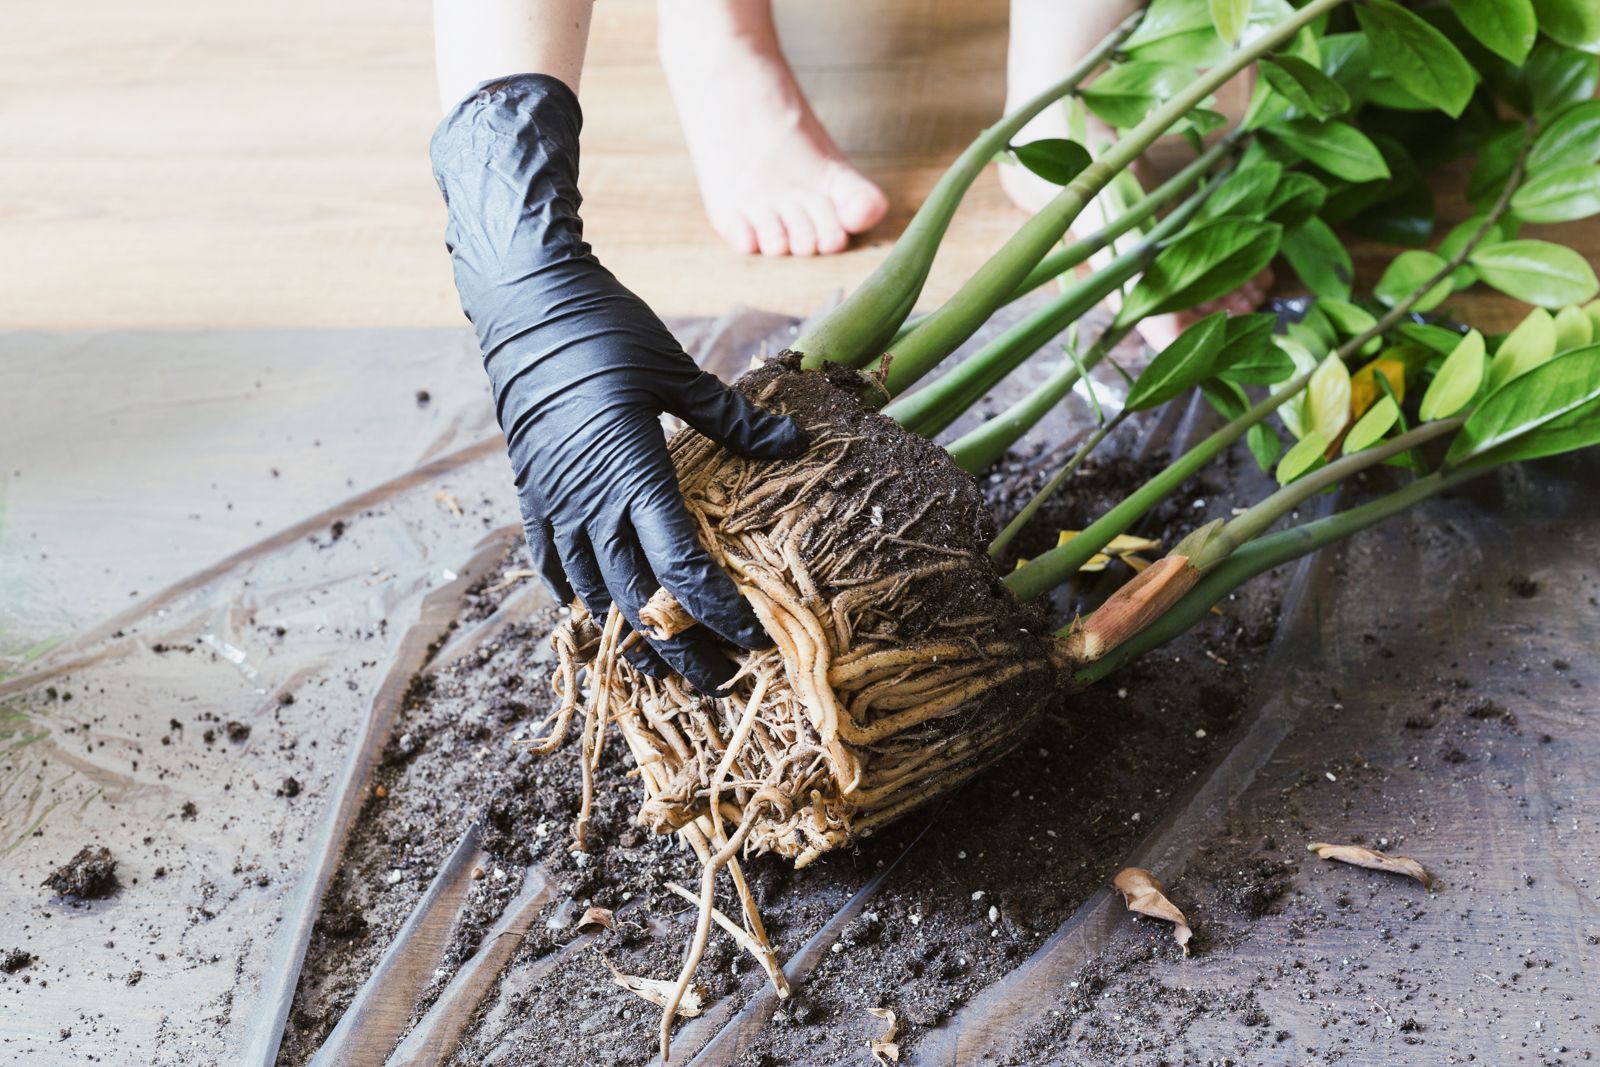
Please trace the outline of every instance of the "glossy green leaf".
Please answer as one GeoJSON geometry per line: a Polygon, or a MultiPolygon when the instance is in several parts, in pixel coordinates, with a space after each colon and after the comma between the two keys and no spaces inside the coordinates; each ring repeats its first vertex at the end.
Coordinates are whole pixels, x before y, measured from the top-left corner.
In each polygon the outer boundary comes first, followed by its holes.
{"type": "Polygon", "coordinates": [[[1308,174],[1297,172],[1284,173],[1267,201],[1265,217],[1288,228],[1294,228],[1304,223],[1319,212],[1326,197],[1326,190],[1323,184],[1308,174]]]}
{"type": "Polygon", "coordinates": [[[1329,444],[1329,440],[1319,432],[1311,431],[1289,450],[1279,463],[1276,474],[1277,481],[1283,485],[1287,485],[1307,473],[1321,466],[1326,462],[1324,456],[1329,444]]]}
{"type": "Polygon", "coordinates": [[[1092,162],[1089,152],[1081,144],[1064,138],[1045,138],[1012,147],[1012,152],[1023,166],[1046,181],[1058,185],[1067,185],[1092,162]]]}
{"type": "Polygon", "coordinates": [[[1600,6],[1593,0],[1534,0],[1541,30],[1555,40],[1569,47],[1592,53],[1600,52],[1600,6]]]}
{"type": "Polygon", "coordinates": [[[1566,247],[1539,240],[1521,239],[1478,248],[1469,259],[1482,281],[1496,289],[1519,300],[1542,307],[1551,308],[1588,301],[1600,290],[1594,271],[1582,255],[1566,247]]]}
{"type": "Polygon", "coordinates": [[[1351,379],[1347,366],[1336,356],[1329,356],[1318,363],[1302,395],[1279,408],[1280,419],[1293,436],[1302,439],[1314,433],[1320,434],[1326,441],[1334,441],[1349,421],[1351,408],[1351,379]]]}
{"type": "Polygon", "coordinates": [[[1230,293],[1262,270],[1277,252],[1282,230],[1276,224],[1237,219],[1222,219],[1204,225],[1177,238],[1160,252],[1128,296],[1115,321],[1124,326],[1154,314],[1183,310],[1230,293]]]}
{"type": "Polygon", "coordinates": [[[1600,100],[1587,100],[1568,107],[1544,125],[1535,139],[1527,159],[1528,173],[1535,175],[1575,166],[1600,162],[1600,100]]]}
{"type": "Polygon", "coordinates": [[[1301,111],[1314,116],[1329,117],[1343,113],[1349,109],[1351,101],[1346,90],[1313,65],[1298,57],[1286,55],[1269,55],[1260,69],[1268,84],[1301,111]]]}
{"type": "Polygon", "coordinates": [[[1321,53],[1321,67],[1326,74],[1345,88],[1355,107],[1364,102],[1371,77],[1371,47],[1364,34],[1351,32],[1323,36],[1319,42],[1321,53]]]}
{"type": "Polygon", "coordinates": [[[1124,50],[1129,52],[1199,31],[1215,32],[1207,0],[1152,0],[1137,27],[1124,44],[1124,50]]]}
{"type": "MultiPolygon", "coordinates": [[[[1397,306],[1421,289],[1447,266],[1447,262],[1434,253],[1421,250],[1409,250],[1399,254],[1385,271],[1374,290],[1374,296],[1390,307],[1397,306]]],[[[1451,279],[1446,275],[1410,307],[1419,313],[1429,311],[1441,304],[1452,292],[1451,279]]]]}
{"type": "Polygon", "coordinates": [[[1322,298],[1348,299],[1351,294],[1354,269],[1348,253],[1329,226],[1319,218],[1313,218],[1285,233],[1282,240],[1282,254],[1309,291],[1322,298]]]}
{"type": "Polygon", "coordinates": [[[1417,346],[1428,349],[1440,355],[1447,355],[1453,351],[1462,339],[1462,333],[1433,325],[1412,323],[1404,323],[1398,327],[1396,332],[1407,341],[1417,346]]]}
{"type": "Polygon", "coordinates": [[[1195,77],[1191,66],[1143,60],[1132,60],[1111,67],[1080,92],[1079,96],[1090,110],[1114,127],[1127,128],[1137,125],[1151,109],[1187,86],[1195,77]]]}
{"type": "Polygon", "coordinates": [[[1400,408],[1392,397],[1386,396],[1374,404],[1355,424],[1346,436],[1341,448],[1344,454],[1350,454],[1364,450],[1380,441],[1399,420],[1400,408]]]}
{"type": "Polygon", "coordinates": [[[1520,64],[1525,60],[1537,37],[1538,28],[1532,0],[1450,0],[1450,6],[1467,30],[1484,46],[1514,64],[1520,64]]]}
{"type": "Polygon", "coordinates": [[[1531,100],[1532,114],[1547,120],[1572,104],[1593,97],[1600,72],[1600,65],[1595,56],[1543,40],[1535,48],[1524,66],[1522,73],[1531,100]]]}
{"type": "Polygon", "coordinates": [[[1477,330],[1471,330],[1456,346],[1438,370],[1424,395],[1419,407],[1419,417],[1426,422],[1452,416],[1467,406],[1477,393],[1484,376],[1486,363],[1484,338],[1477,330]]]}
{"type": "Polygon", "coordinates": [[[1358,20],[1370,39],[1375,58],[1405,91],[1455,117],[1459,116],[1470,99],[1477,77],[1476,72],[1444,34],[1408,10],[1388,0],[1370,0],[1356,9],[1358,20]]]}
{"type": "Polygon", "coordinates": [[[1283,174],[1282,165],[1271,160],[1241,167],[1222,181],[1204,202],[1198,216],[1201,221],[1233,215],[1259,219],[1265,215],[1271,196],[1283,174]]]}
{"type": "Polygon", "coordinates": [[[1488,390],[1492,393],[1510,381],[1551,359],[1556,352],[1557,338],[1553,317],[1542,308],[1535,308],[1501,343],[1489,365],[1488,374],[1488,390]]]}
{"type": "Polygon", "coordinates": [[[1365,134],[1346,122],[1338,121],[1319,123],[1314,120],[1303,119],[1272,126],[1268,132],[1289,150],[1337,177],[1353,182],[1367,182],[1389,177],[1389,168],[1379,150],[1365,134]]]}
{"type": "Polygon", "coordinates": [[[1210,9],[1211,19],[1219,36],[1230,45],[1237,44],[1247,24],[1250,11],[1250,0],[1210,0],[1210,9]]]}
{"type": "Polygon", "coordinates": [[[1593,334],[1596,340],[1600,342],[1600,299],[1585,305],[1582,310],[1590,320],[1593,327],[1593,334]]]}
{"type": "Polygon", "coordinates": [[[1594,323],[1581,307],[1574,305],[1561,309],[1554,317],[1554,325],[1556,338],[1555,352],[1559,354],[1574,349],[1587,346],[1595,340],[1594,331],[1594,323]]]}
{"type": "Polygon", "coordinates": [[[1546,455],[1594,442],[1600,432],[1600,345],[1593,345],[1563,354],[1527,372],[1487,398],[1468,419],[1447,453],[1446,462],[1455,466],[1476,466],[1546,455]]]}
{"type": "Polygon", "coordinates": [[[1467,191],[1469,199],[1482,210],[1497,199],[1514,170],[1526,136],[1524,129],[1520,125],[1510,127],[1495,135],[1480,146],[1477,161],[1469,176],[1467,191]]]}
{"type": "MultiPolygon", "coordinates": [[[[1456,225],[1439,244],[1435,251],[1440,258],[1448,261],[1454,259],[1483,228],[1486,218],[1485,214],[1478,214],[1456,225]]],[[[1469,287],[1477,282],[1477,272],[1468,264],[1464,263],[1452,273],[1451,286],[1458,291],[1469,287]]],[[[1507,235],[1500,224],[1496,223],[1490,227],[1478,243],[1484,245],[1497,243],[1506,239],[1507,235]]]]}
{"type": "Polygon", "coordinates": [[[1547,223],[1572,221],[1600,213],[1600,166],[1580,165],[1545,172],[1534,176],[1518,188],[1511,202],[1512,211],[1522,220],[1533,223],[1547,223]]]}
{"type": "Polygon", "coordinates": [[[1168,401],[1211,375],[1221,350],[1226,332],[1226,312],[1219,311],[1195,322],[1151,361],[1130,389],[1124,408],[1131,411],[1146,410],[1168,401]]]}
{"type": "Polygon", "coordinates": [[[1294,373],[1293,361],[1272,342],[1277,316],[1270,312],[1229,316],[1223,348],[1213,372],[1233,383],[1269,385],[1284,381],[1294,373]]]}
{"type": "Polygon", "coordinates": [[[1246,439],[1247,446],[1260,469],[1265,472],[1271,470],[1282,451],[1282,442],[1277,433],[1264,423],[1256,423],[1247,430],[1246,439]]]}
{"type": "MultiPolygon", "coordinates": [[[[1319,300],[1317,305],[1344,338],[1352,338],[1362,334],[1377,324],[1377,319],[1364,309],[1345,300],[1333,298],[1319,300]]],[[[1382,346],[1382,337],[1372,337],[1360,350],[1361,354],[1372,354],[1382,346]]]]}

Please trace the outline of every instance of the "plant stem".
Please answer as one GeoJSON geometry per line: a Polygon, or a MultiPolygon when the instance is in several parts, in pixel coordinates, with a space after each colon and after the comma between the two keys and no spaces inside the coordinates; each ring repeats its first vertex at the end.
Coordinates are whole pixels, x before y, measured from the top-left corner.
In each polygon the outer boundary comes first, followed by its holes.
{"type": "Polygon", "coordinates": [[[1091,451],[1123,422],[1130,412],[1126,408],[1109,421],[1102,424],[1075,453],[1064,467],[1042,488],[1037,492],[991,544],[987,552],[992,557],[997,557],[1034,516],[1045,501],[1055,494],[1066,480],[1081,464],[1091,451]]]}
{"type": "Polygon", "coordinates": [[[1336,460],[1282,487],[1226,524],[1191,562],[1195,568],[1205,571],[1220,564],[1241,546],[1259,537],[1280,518],[1314,495],[1337,484],[1350,475],[1375,466],[1392,457],[1428,441],[1455,431],[1466,421],[1466,415],[1459,415],[1452,418],[1426,423],[1372,447],[1336,460]]]}
{"type": "MultiPolygon", "coordinates": [[[[1202,207],[1208,191],[1203,190],[1164,218],[1139,245],[1123,253],[1100,270],[1074,284],[927,387],[892,401],[882,412],[912,431],[928,438],[943,430],[1032,354],[1144,268],[1160,250],[1165,239],[1184,227],[1202,207]]],[[[894,366],[892,362],[886,384],[892,391],[894,366]]]]}
{"type": "Polygon", "coordinates": [[[886,258],[844,302],[796,340],[792,347],[803,354],[802,367],[815,370],[828,360],[858,367],[881,351],[915,305],[940,242],[963,195],[996,154],[1009,146],[1012,137],[1049,105],[1070,92],[1097,69],[1133,31],[1143,16],[1142,10],[1130,15],[1059,81],[998,122],[986,129],[942,176],[886,258]]]}
{"type": "MultiPolygon", "coordinates": [[[[1030,561],[1003,580],[1020,600],[1031,600],[1072,577],[1090,558],[1179,485],[1182,481],[1302,389],[1308,382],[1312,371],[1304,371],[1288,381],[1267,399],[1211,435],[1067,543],[1030,561]]],[[[1360,335],[1353,337],[1333,353],[1346,360],[1400,321],[1422,297],[1461,267],[1506,211],[1524,173],[1525,160],[1532,143],[1530,121],[1521,152],[1503,191],[1474,235],[1441,268],[1360,335]]]]}
{"type": "MultiPolygon", "coordinates": [[[[1207,574],[1177,604],[1149,626],[1073,675],[1073,684],[1086,685],[1098,680],[1127,662],[1177,636],[1206,615],[1210,608],[1240,585],[1259,574],[1364,529],[1428,497],[1483,473],[1484,468],[1448,473],[1436,472],[1367,504],[1263,537],[1245,546],[1207,574]]],[[[1067,628],[1057,632],[1066,637],[1067,628]]]]}
{"type": "Polygon", "coordinates": [[[1133,327],[1128,325],[1109,327],[1084,354],[1081,360],[1063,362],[1060,368],[1027,395],[1000,414],[970,431],[948,447],[949,454],[963,470],[975,475],[993,463],[1068,394],[1084,372],[1094,366],[1121,341],[1133,327]]]}
{"type": "Polygon", "coordinates": [[[1289,18],[1236,51],[1159,106],[1067,185],[1047,206],[1035,215],[943,306],[891,349],[895,362],[904,362],[923,371],[936,365],[975,332],[1013,294],[1090,201],[1165,132],[1234,75],[1285,42],[1305,26],[1348,0],[1312,0],[1289,18]]]}

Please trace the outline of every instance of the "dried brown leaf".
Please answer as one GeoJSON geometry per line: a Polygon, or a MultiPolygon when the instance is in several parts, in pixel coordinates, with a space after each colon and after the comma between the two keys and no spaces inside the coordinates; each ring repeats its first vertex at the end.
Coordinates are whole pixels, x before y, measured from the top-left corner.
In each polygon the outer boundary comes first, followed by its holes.
{"type": "Polygon", "coordinates": [[[900,1055],[899,1045],[897,1041],[898,1023],[896,1014],[892,1009],[868,1007],[866,1011],[886,1022],[886,1029],[881,1038],[868,1040],[869,1050],[877,1064],[884,1067],[891,1063],[898,1063],[900,1055]]]}
{"type": "Polygon", "coordinates": [[[1185,954],[1189,954],[1188,944],[1192,937],[1192,930],[1184,914],[1166,898],[1163,886],[1147,869],[1131,867],[1122,870],[1115,877],[1113,885],[1123,896],[1128,910],[1174,923],[1174,938],[1185,954]]]}
{"type": "MultiPolygon", "coordinates": [[[[607,960],[603,960],[619,985],[653,1004],[664,1008],[668,1003],[676,987],[676,981],[660,980],[624,974],[607,960]]],[[[699,1016],[704,1011],[705,987],[692,984],[685,993],[676,1010],[676,1015],[684,1018],[699,1016]]]]}
{"type": "Polygon", "coordinates": [[[463,517],[463,511],[459,503],[455,497],[445,490],[441,489],[434,494],[434,499],[439,502],[445,504],[455,518],[459,518],[463,517]]]}
{"type": "Polygon", "coordinates": [[[1307,845],[1308,850],[1325,859],[1337,861],[1366,868],[1401,874],[1415,879],[1427,889],[1431,889],[1432,877],[1419,862],[1408,857],[1390,856],[1382,852],[1354,845],[1340,845],[1318,842],[1307,845]]]}
{"type": "Polygon", "coordinates": [[[591,905],[582,915],[575,927],[579,932],[583,932],[593,927],[599,927],[609,930],[615,929],[615,919],[611,910],[591,905]]]}

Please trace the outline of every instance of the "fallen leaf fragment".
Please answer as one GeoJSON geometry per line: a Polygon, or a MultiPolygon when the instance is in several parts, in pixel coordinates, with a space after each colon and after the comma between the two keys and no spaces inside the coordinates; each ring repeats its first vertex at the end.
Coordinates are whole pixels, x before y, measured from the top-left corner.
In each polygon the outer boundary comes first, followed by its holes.
{"type": "Polygon", "coordinates": [[[599,927],[609,930],[615,929],[615,919],[611,910],[591,905],[583,914],[577,923],[575,928],[581,933],[593,927],[599,927]]]}
{"type": "Polygon", "coordinates": [[[1362,867],[1405,875],[1418,881],[1427,889],[1431,889],[1432,878],[1419,861],[1407,857],[1391,856],[1375,850],[1353,845],[1340,845],[1318,842],[1314,842],[1307,845],[1308,850],[1325,859],[1337,861],[1362,867]]]}
{"type": "Polygon", "coordinates": [[[886,1030],[881,1038],[868,1040],[868,1047],[876,1063],[883,1067],[891,1063],[898,1063],[900,1056],[899,1045],[897,1041],[898,1023],[896,1014],[892,1009],[868,1007],[866,1011],[886,1022],[886,1030]]]}
{"type": "Polygon", "coordinates": [[[486,588],[485,593],[496,593],[509,588],[521,581],[534,576],[537,572],[530,569],[515,569],[507,571],[502,580],[486,588]]]}
{"type": "MultiPolygon", "coordinates": [[[[602,960],[612,973],[617,984],[651,1003],[664,1008],[668,1003],[676,987],[676,981],[661,980],[629,975],[620,971],[607,960],[602,960]]],[[[704,1006],[704,986],[691,985],[678,1005],[676,1015],[680,1017],[694,1017],[702,1014],[704,1006]]]]}
{"type": "Polygon", "coordinates": [[[1185,916],[1165,895],[1163,886],[1147,869],[1131,867],[1122,870],[1115,877],[1113,885],[1123,896],[1127,909],[1141,914],[1172,922],[1174,926],[1174,938],[1187,957],[1189,953],[1188,944],[1192,937],[1192,930],[1185,916]]]}
{"type": "Polygon", "coordinates": [[[450,510],[454,517],[459,518],[463,517],[463,511],[457,499],[450,493],[441,489],[436,492],[434,496],[435,500],[444,504],[450,510]]]}

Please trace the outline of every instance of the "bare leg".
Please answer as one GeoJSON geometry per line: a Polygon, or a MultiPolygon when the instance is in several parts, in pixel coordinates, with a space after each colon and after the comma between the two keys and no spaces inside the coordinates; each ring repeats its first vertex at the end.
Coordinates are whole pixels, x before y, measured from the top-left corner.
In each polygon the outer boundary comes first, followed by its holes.
{"type": "MultiPolygon", "coordinates": [[[[1011,20],[1007,76],[1007,108],[1008,112],[1058,80],[1067,69],[1142,4],[1141,0],[1084,0],[1070,4],[1055,0],[1011,0],[1011,20]]],[[[1260,304],[1271,281],[1268,274],[1248,282],[1236,293],[1186,313],[1153,317],[1141,324],[1139,333],[1152,348],[1163,349],[1191,322],[1223,307],[1233,314],[1247,312],[1260,304]]],[[[1061,189],[1017,165],[1001,165],[1001,185],[1015,204],[1030,213],[1037,211],[1061,189]]],[[[1048,108],[1019,133],[1017,143],[1068,135],[1064,108],[1048,108]]],[[[1242,114],[1244,103],[1232,99],[1241,95],[1248,101],[1249,83],[1237,79],[1220,92],[1224,111],[1236,116],[1242,114]]],[[[1103,203],[1098,199],[1081,214],[1076,227],[1083,234],[1099,229],[1106,221],[1103,203]]],[[[1112,131],[1090,116],[1090,137],[1103,143],[1113,137],[1112,131]]],[[[1090,262],[1097,264],[1110,257],[1102,255],[1090,262]]]]}
{"type": "Polygon", "coordinates": [[[833,253],[846,249],[850,235],[865,232],[882,219],[888,203],[881,189],[852,167],[812,111],[782,54],[769,0],[661,0],[659,7],[659,51],[691,152],[705,208],[715,229],[736,250],[767,255],[833,253]]]}
{"type": "Polygon", "coordinates": [[[534,73],[553,75],[577,93],[584,61],[593,0],[436,0],[434,7],[436,68],[442,107],[447,111],[480,82],[513,74],[534,73]]]}

